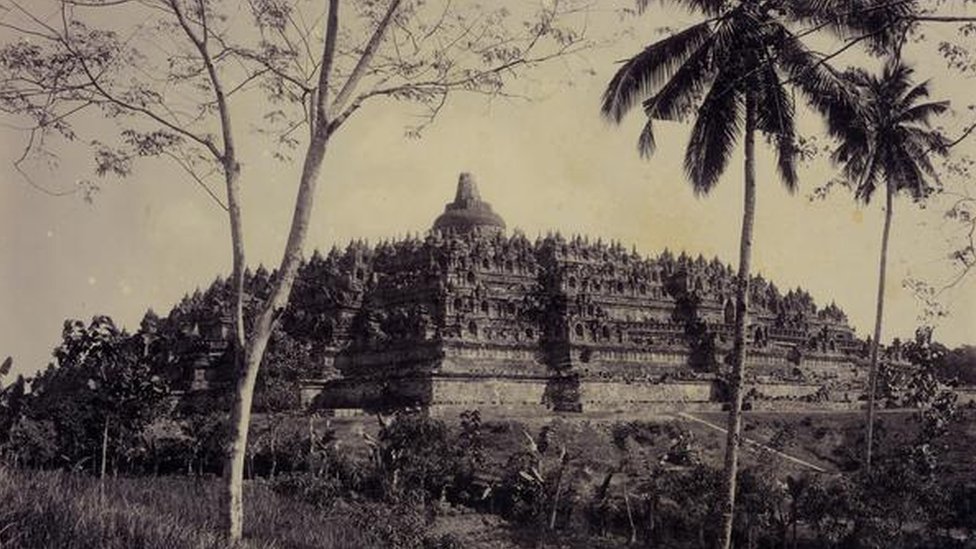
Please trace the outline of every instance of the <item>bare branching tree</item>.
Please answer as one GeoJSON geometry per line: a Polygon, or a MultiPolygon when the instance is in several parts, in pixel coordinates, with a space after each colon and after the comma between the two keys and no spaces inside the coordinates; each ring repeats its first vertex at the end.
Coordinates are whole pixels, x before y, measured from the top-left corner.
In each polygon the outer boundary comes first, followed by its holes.
{"type": "Polygon", "coordinates": [[[89,178],[70,188],[52,188],[41,183],[37,171],[56,167],[64,147],[81,146],[92,150],[94,176],[129,176],[138,158],[161,158],[173,162],[227,214],[231,229],[236,359],[239,380],[231,416],[232,442],[226,467],[226,534],[238,540],[243,532],[242,483],[251,405],[257,374],[273,328],[287,302],[299,266],[317,188],[331,139],[371,104],[390,100],[409,104],[421,111],[420,123],[407,130],[414,135],[435,119],[452,93],[464,92],[494,97],[516,94],[509,86],[523,71],[550,60],[567,57],[591,45],[584,37],[586,6],[581,0],[553,0],[505,5],[459,0],[42,0],[0,0],[0,28],[7,38],[0,50],[0,107],[12,121],[8,127],[24,135],[24,147],[14,166],[29,184],[50,195],[83,193],[89,199],[99,186],[89,178]],[[243,313],[245,254],[241,186],[247,179],[247,159],[241,159],[241,140],[261,139],[277,160],[302,164],[287,243],[269,296],[246,331],[243,313]]]}

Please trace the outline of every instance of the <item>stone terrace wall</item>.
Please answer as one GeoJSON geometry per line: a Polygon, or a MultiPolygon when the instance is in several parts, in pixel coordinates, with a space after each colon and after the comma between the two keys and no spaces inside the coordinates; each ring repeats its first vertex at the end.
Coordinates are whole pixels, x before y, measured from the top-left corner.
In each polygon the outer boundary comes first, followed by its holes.
{"type": "Polygon", "coordinates": [[[512,407],[542,411],[546,410],[545,397],[547,382],[546,378],[524,379],[516,379],[496,377],[460,378],[437,377],[431,381],[433,402],[440,406],[457,406],[472,409],[484,407],[512,407]]]}
{"type": "Polygon", "coordinates": [[[604,411],[627,410],[638,408],[645,408],[649,405],[668,404],[668,408],[681,408],[685,405],[703,405],[714,401],[717,396],[717,389],[715,383],[710,381],[701,381],[666,383],[645,383],[641,382],[629,383],[617,381],[584,380],[580,386],[580,401],[583,411],[604,411]]]}

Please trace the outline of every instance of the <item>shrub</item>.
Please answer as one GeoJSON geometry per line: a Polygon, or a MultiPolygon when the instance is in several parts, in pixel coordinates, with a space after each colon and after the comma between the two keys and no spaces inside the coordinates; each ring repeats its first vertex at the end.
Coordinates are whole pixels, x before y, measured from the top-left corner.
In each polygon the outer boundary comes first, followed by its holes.
{"type": "Polygon", "coordinates": [[[422,507],[406,501],[394,504],[371,502],[353,506],[350,512],[351,521],[374,546],[392,549],[415,549],[424,547],[427,540],[428,521],[422,507]]]}
{"type": "Polygon", "coordinates": [[[426,502],[449,498],[465,503],[471,496],[475,479],[485,460],[485,453],[480,415],[477,411],[461,413],[460,432],[455,436],[445,423],[419,413],[398,413],[390,423],[382,428],[376,440],[372,441],[375,470],[371,478],[372,495],[388,499],[408,497],[426,502]]]}
{"type": "Polygon", "coordinates": [[[321,510],[331,511],[337,501],[343,494],[343,486],[340,480],[335,477],[319,476],[306,473],[291,473],[280,476],[272,482],[272,489],[277,493],[294,500],[307,503],[321,510]]]}

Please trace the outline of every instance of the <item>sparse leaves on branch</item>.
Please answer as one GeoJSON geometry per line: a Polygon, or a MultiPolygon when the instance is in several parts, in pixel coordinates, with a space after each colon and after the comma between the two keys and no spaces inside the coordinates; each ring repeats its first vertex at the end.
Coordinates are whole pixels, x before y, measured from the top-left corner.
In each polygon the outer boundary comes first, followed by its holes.
{"type": "Polygon", "coordinates": [[[532,94],[528,90],[506,89],[524,69],[551,59],[569,56],[591,45],[585,36],[584,1],[571,0],[507,7],[471,2],[402,1],[367,70],[355,70],[370,32],[384,16],[389,3],[372,0],[352,1],[339,20],[331,76],[325,89],[318,90],[326,2],[307,0],[248,0],[244,18],[235,16],[230,6],[210,0],[147,0],[143,2],[76,2],[47,0],[43,7],[3,0],[4,19],[0,24],[14,39],[0,47],[0,111],[12,116],[25,135],[24,153],[17,166],[32,184],[55,193],[74,193],[76,189],[48,188],[33,179],[48,163],[39,160],[62,155],[68,141],[78,148],[87,145],[94,155],[94,175],[131,176],[135,157],[166,157],[204,188],[220,173],[227,145],[220,136],[221,118],[216,82],[226,101],[244,100],[258,107],[243,126],[265,142],[275,158],[291,162],[315,121],[315,105],[321,93],[329,96],[328,125],[333,132],[364,105],[385,98],[414,104],[419,118],[406,129],[415,136],[434,120],[451,92],[475,93],[492,97],[521,97],[532,94]],[[115,12],[142,22],[128,27],[111,22],[115,12]],[[113,129],[95,120],[100,116],[112,120],[113,129]]]}

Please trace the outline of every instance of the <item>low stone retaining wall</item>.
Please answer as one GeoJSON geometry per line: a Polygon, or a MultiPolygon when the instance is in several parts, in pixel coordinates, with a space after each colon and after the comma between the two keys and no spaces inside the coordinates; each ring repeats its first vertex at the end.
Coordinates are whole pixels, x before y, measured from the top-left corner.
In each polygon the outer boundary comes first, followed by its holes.
{"type": "MultiPolygon", "coordinates": [[[[305,405],[321,409],[353,409],[359,407],[422,406],[432,409],[509,409],[542,413],[554,410],[583,412],[596,411],[645,411],[720,410],[723,406],[720,382],[710,380],[667,380],[663,381],[586,379],[500,376],[465,376],[434,374],[433,375],[378,379],[343,379],[324,382],[308,381],[302,387],[302,401],[305,405]]],[[[753,384],[746,387],[747,401],[752,409],[774,410],[779,409],[855,409],[859,407],[858,394],[827,390],[828,400],[823,400],[822,385],[778,382],[753,384]]],[[[960,402],[976,401],[976,391],[971,391],[960,402]]]]}

